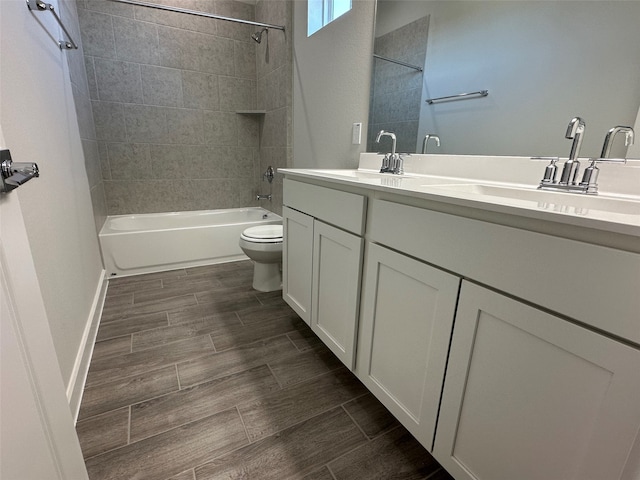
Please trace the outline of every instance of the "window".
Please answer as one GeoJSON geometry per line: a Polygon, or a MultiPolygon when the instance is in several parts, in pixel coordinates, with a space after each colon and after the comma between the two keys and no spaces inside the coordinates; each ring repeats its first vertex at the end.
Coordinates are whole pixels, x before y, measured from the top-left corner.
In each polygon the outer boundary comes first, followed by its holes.
{"type": "Polygon", "coordinates": [[[310,36],[321,28],[350,10],[352,7],[352,0],[308,0],[308,30],[307,35],[310,36]]]}

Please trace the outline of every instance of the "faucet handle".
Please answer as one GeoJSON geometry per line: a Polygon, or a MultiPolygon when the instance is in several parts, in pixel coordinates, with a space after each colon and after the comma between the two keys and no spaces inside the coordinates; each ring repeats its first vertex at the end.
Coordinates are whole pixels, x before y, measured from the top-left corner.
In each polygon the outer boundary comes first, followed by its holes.
{"type": "Polygon", "coordinates": [[[597,193],[597,180],[599,172],[599,168],[597,167],[597,163],[621,163],[626,164],[627,160],[626,158],[591,158],[589,167],[584,170],[582,180],[578,185],[586,189],[586,193],[597,193]]]}
{"type": "Polygon", "coordinates": [[[556,182],[557,169],[558,169],[556,164],[559,160],[558,156],[549,158],[550,162],[545,168],[543,179],[541,180],[541,184],[552,184],[556,182]]]}
{"type": "Polygon", "coordinates": [[[582,179],[579,186],[585,189],[585,193],[597,193],[597,181],[599,170],[596,164],[598,159],[592,158],[589,166],[584,170],[582,179]]]}
{"type": "Polygon", "coordinates": [[[394,159],[393,173],[397,175],[402,175],[404,174],[404,170],[403,165],[404,161],[403,154],[395,154],[394,159]]]}
{"type": "Polygon", "coordinates": [[[556,182],[557,168],[557,162],[559,161],[559,157],[544,157],[540,156],[538,157],[529,157],[533,160],[539,160],[550,161],[550,163],[545,167],[545,171],[542,179],[539,186],[553,184],[557,183],[556,182]]]}
{"type": "Polygon", "coordinates": [[[390,168],[390,161],[389,154],[385,154],[385,155],[382,160],[381,168],[380,169],[380,173],[385,173],[389,172],[390,168]]]}

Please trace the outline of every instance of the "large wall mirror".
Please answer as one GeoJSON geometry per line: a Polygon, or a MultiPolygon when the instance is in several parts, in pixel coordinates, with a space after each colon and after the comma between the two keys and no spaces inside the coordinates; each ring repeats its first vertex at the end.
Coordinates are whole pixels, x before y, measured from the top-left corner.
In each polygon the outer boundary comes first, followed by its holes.
{"type": "MultiPolygon", "coordinates": [[[[564,138],[567,125],[573,116],[580,116],[587,123],[580,157],[599,157],[606,132],[615,125],[635,126],[640,104],[640,31],[636,23],[640,15],[640,2],[608,0],[527,1],[377,0],[372,86],[367,151],[386,152],[391,148],[388,136],[376,145],[374,136],[382,129],[396,133],[398,152],[420,152],[425,134],[439,135],[440,147],[434,141],[428,144],[428,153],[542,156],[567,156],[572,142],[564,138]],[[488,90],[488,96],[474,96],[428,104],[427,99],[481,91],[488,90]]],[[[618,138],[612,151],[615,156],[627,156],[623,138],[618,138]]]]}

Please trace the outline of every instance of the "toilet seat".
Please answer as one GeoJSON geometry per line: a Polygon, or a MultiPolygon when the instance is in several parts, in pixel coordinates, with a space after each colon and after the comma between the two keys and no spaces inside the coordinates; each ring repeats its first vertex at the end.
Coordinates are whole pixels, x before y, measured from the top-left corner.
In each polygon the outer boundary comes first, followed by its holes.
{"type": "Polygon", "coordinates": [[[247,228],[241,235],[241,239],[254,243],[281,243],[283,240],[283,228],[282,223],[278,225],[263,225],[247,228]]]}

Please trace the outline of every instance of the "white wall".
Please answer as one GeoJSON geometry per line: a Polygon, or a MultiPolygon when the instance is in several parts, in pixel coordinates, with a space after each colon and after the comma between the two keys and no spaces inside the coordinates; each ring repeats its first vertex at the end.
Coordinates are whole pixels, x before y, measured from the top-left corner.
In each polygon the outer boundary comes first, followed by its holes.
{"type": "MultiPolygon", "coordinates": [[[[15,162],[37,162],[42,175],[9,194],[19,198],[33,259],[60,368],[66,389],[74,381],[87,327],[92,318],[94,302],[100,289],[103,274],[76,115],[72,97],[66,55],[78,55],[79,51],[60,51],[55,42],[61,35],[53,17],[49,12],[30,13],[23,0],[1,0],[0,5],[0,38],[2,54],[0,60],[1,83],[0,94],[0,118],[6,143],[15,162]]],[[[11,255],[28,255],[28,247],[24,251],[7,252],[11,255]]],[[[52,2],[59,13],[58,3],[52,2]]]]}
{"type": "MultiPolygon", "coordinates": [[[[0,196],[0,462],[0,479],[38,480],[42,479],[59,480],[73,479],[78,480],[88,479],[67,396],[58,364],[43,300],[33,261],[18,194],[0,196]]],[[[6,146],[0,123],[0,149],[6,146]]]]}
{"type": "Polygon", "coordinates": [[[293,166],[297,168],[325,167],[330,168],[353,168],[357,165],[359,153],[365,150],[373,47],[373,23],[375,4],[372,0],[353,0],[352,10],[307,38],[306,33],[307,1],[294,1],[294,26],[293,59],[294,63],[293,98],[293,166]],[[363,139],[361,145],[352,145],[352,124],[356,122],[363,122],[363,139]]]}

